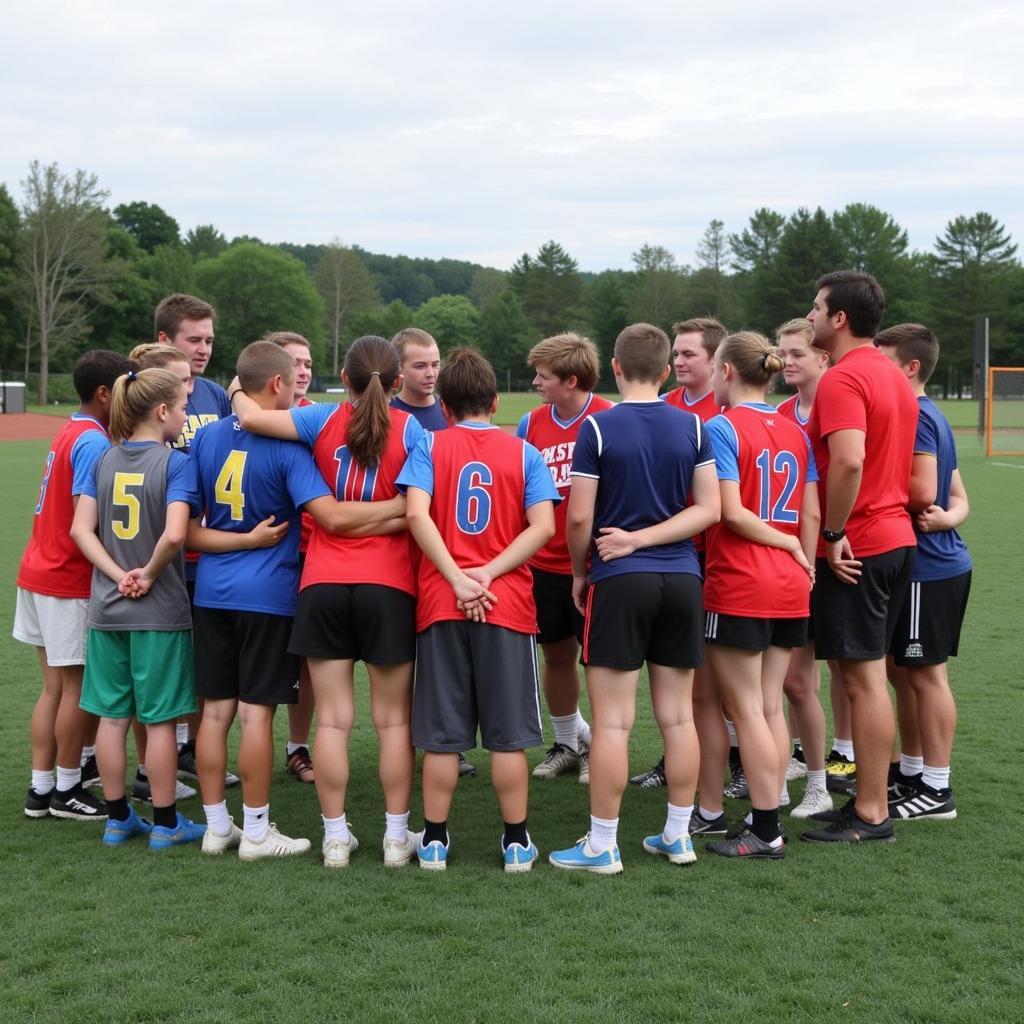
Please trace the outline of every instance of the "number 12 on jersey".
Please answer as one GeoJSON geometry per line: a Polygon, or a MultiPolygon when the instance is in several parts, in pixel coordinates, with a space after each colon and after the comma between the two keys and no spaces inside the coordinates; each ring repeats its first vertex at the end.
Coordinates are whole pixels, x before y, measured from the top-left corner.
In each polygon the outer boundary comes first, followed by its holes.
{"type": "Polygon", "coordinates": [[[799,517],[798,510],[789,508],[788,504],[797,486],[799,475],[799,462],[792,451],[782,450],[776,452],[773,459],[769,449],[763,449],[755,461],[759,471],[759,518],[764,521],[791,524],[797,524],[799,517]],[[773,495],[773,483],[777,483],[779,487],[778,493],[773,495]],[[777,481],[776,474],[783,479],[777,481]]]}

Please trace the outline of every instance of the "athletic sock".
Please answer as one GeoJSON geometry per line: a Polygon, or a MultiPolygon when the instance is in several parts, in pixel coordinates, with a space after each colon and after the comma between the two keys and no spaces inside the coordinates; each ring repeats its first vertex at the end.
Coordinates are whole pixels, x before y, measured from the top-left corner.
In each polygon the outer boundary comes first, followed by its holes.
{"type": "Polygon", "coordinates": [[[788,784],[784,782],[780,791],[779,802],[780,807],[789,805],[791,801],[788,790],[788,784]]]}
{"type": "Polygon", "coordinates": [[[924,785],[936,790],[943,790],[949,788],[950,776],[950,766],[940,767],[935,767],[924,764],[922,768],[922,781],[924,785]]]}
{"type": "Polygon", "coordinates": [[[734,743],[730,745],[728,759],[729,766],[731,770],[735,770],[741,766],[741,760],[739,747],[734,743]]]}
{"type": "Polygon", "coordinates": [[[516,823],[504,822],[504,830],[502,842],[503,849],[507,849],[511,844],[517,843],[526,849],[530,843],[527,828],[527,820],[524,818],[522,822],[516,823]]]}
{"type": "Polygon", "coordinates": [[[449,837],[447,827],[447,820],[437,822],[424,819],[424,827],[422,844],[425,848],[429,843],[437,841],[447,846],[449,842],[449,837]]]}
{"type": "Polygon", "coordinates": [[[333,818],[329,818],[322,816],[324,827],[325,840],[338,839],[347,844],[351,842],[351,835],[349,831],[346,814],[333,818]]]}
{"type": "Polygon", "coordinates": [[[188,724],[180,722],[176,724],[176,741],[179,748],[187,744],[189,738],[188,733],[188,724]]]}
{"type": "Polygon", "coordinates": [[[385,813],[386,824],[385,839],[397,840],[403,842],[405,842],[408,832],[409,811],[402,814],[385,813]]]}
{"type": "Polygon", "coordinates": [[[602,819],[592,816],[591,820],[589,844],[592,851],[596,853],[601,853],[617,845],[617,830],[620,819],[602,819]]]}
{"type": "Polygon", "coordinates": [[[680,837],[688,834],[688,829],[693,810],[693,804],[683,807],[675,805],[669,802],[667,806],[666,822],[663,830],[662,837],[665,842],[671,844],[680,837]]]}
{"type": "Polygon", "coordinates": [[[720,810],[710,810],[699,804],[698,812],[702,818],[707,821],[716,820],[721,817],[724,812],[720,810]]]}
{"type": "Polygon", "coordinates": [[[142,779],[148,779],[148,776],[146,768],[144,764],[140,763],[137,767],[137,776],[142,779]]]}
{"type": "Polygon", "coordinates": [[[564,716],[552,716],[552,721],[556,743],[566,746],[574,752],[578,752],[578,735],[577,712],[564,716]]]}
{"type": "Polygon", "coordinates": [[[854,761],[854,749],[852,739],[841,739],[836,737],[833,742],[833,749],[848,760],[854,761]]]}
{"type": "Polygon", "coordinates": [[[59,764],[56,768],[56,788],[59,793],[65,793],[81,784],[81,766],[72,769],[62,768],[59,764]]]}
{"type": "Polygon", "coordinates": [[[726,724],[730,742],[730,747],[737,748],[738,750],[738,739],[734,724],[730,719],[726,718],[725,721],[726,724]]]}
{"type": "Polygon", "coordinates": [[[924,761],[923,757],[912,757],[901,753],[899,762],[900,766],[900,773],[908,778],[922,774],[924,767],[924,761]]]}
{"type": "Polygon", "coordinates": [[[172,802],[170,806],[162,807],[154,806],[153,810],[154,814],[154,825],[174,830],[177,824],[177,820],[176,803],[172,802]]]}
{"type": "Polygon", "coordinates": [[[794,738],[793,741],[792,757],[802,763],[805,763],[804,756],[801,743],[799,738],[794,738]]]}
{"type": "Polygon", "coordinates": [[[288,741],[286,745],[286,758],[291,757],[296,751],[305,749],[308,753],[308,743],[297,743],[288,741]]]}
{"type": "Polygon", "coordinates": [[[105,800],[109,819],[122,822],[127,821],[129,817],[129,808],[126,795],[120,798],[105,800]]]}
{"type": "Polygon", "coordinates": [[[89,758],[95,756],[95,745],[91,746],[83,746],[81,757],[81,764],[83,767],[89,758]]]}
{"type": "Polygon", "coordinates": [[[52,792],[55,787],[54,776],[54,771],[39,771],[33,769],[31,773],[31,787],[34,792],[41,796],[52,792]]]}
{"type": "Polygon", "coordinates": [[[268,830],[269,824],[269,804],[258,807],[251,807],[243,804],[244,826],[244,832],[247,837],[258,842],[264,838],[268,830]]]}
{"type": "Polygon", "coordinates": [[[590,724],[585,720],[577,708],[576,716],[577,724],[577,733],[579,741],[589,747],[592,740],[592,732],[590,724]]]}
{"type": "Polygon", "coordinates": [[[225,800],[213,805],[203,805],[203,808],[209,831],[217,835],[225,836],[231,833],[231,824],[226,802],[225,800]]]}
{"type": "Polygon", "coordinates": [[[826,773],[824,769],[819,771],[809,769],[807,773],[807,789],[815,788],[816,789],[822,789],[826,788],[826,773]]]}
{"type": "Polygon", "coordinates": [[[764,842],[775,845],[776,840],[781,841],[781,831],[779,823],[779,807],[768,810],[764,810],[753,808],[751,812],[751,831],[764,842]]]}

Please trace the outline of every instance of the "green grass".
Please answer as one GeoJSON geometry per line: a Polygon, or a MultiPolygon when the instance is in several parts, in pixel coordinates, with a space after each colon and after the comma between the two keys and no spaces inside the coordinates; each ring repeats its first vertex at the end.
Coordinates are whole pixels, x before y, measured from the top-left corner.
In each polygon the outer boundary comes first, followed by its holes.
{"type": "MultiPolygon", "coordinates": [[[[383,820],[364,676],[360,676],[348,813],[364,846],[347,871],[327,874],[314,856],[250,865],[185,849],[153,856],[141,845],[103,850],[97,825],[23,818],[21,807],[28,778],[27,723],[38,688],[35,653],[7,637],[0,669],[0,739],[11,757],[0,781],[2,885],[0,892],[0,1015],[5,1022],[104,1022],[481,1021],[832,1021],[985,1024],[1021,1019],[1024,858],[1012,779],[1024,756],[1020,727],[1020,608],[1024,600],[1024,541],[1019,528],[1024,472],[985,462],[968,438],[960,460],[974,511],[964,531],[975,559],[975,581],[961,653],[952,673],[961,711],[953,774],[960,816],[956,822],[901,825],[896,846],[833,849],[792,842],[782,863],[731,863],[702,854],[693,869],[675,869],[642,853],[640,838],[663,823],[665,791],[627,791],[620,835],[626,871],[617,878],[565,876],[544,863],[528,876],[504,878],[498,860],[499,823],[482,751],[472,754],[480,776],[460,784],[452,817],[454,845],[450,870],[440,877],[411,868],[386,874],[379,857],[383,820]]],[[[0,525],[0,559],[7,584],[0,592],[0,614],[12,621],[15,572],[29,524],[46,444],[14,441],[1,446],[11,509],[0,525]]],[[[574,841],[587,825],[586,790],[567,778],[532,787],[531,830],[543,853],[574,841]]],[[[319,839],[316,792],[293,781],[278,764],[272,796],[274,818],[286,832],[319,839]]],[[[633,769],[648,767],[660,750],[645,695],[630,750],[633,769]]],[[[228,802],[239,818],[241,797],[235,789],[228,802]]],[[[184,808],[201,819],[198,799],[184,808]]]]}

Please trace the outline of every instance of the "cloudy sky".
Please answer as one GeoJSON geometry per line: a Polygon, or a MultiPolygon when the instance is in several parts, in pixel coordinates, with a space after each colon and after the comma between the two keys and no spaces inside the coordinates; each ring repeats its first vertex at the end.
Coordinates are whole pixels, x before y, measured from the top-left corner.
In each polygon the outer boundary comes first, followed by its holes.
{"type": "Polygon", "coordinates": [[[887,209],[908,229],[913,247],[928,248],[950,217],[987,209],[1024,244],[1024,9],[1006,4],[864,0],[856,5],[652,2],[390,3],[200,3],[52,2],[6,5],[0,53],[0,178],[16,196],[30,159],[93,170],[116,203],[141,199],[161,205],[186,229],[201,223],[270,241],[321,242],[337,237],[376,252],[465,258],[500,267],[554,237],[588,270],[628,266],[630,254],[645,241],[666,246],[685,262],[712,217],[737,232],[755,208],[839,207],[860,200],[887,209]]]}

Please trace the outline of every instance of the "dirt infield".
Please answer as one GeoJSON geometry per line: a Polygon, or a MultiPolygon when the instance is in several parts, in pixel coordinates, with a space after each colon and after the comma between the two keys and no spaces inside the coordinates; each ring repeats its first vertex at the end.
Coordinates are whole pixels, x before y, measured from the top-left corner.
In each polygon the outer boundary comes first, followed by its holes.
{"type": "Polygon", "coordinates": [[[34,413],[13,413],[0,415],[0,441],[17,440],[51,440],[65,423],[65,417],[34,413]]]}

